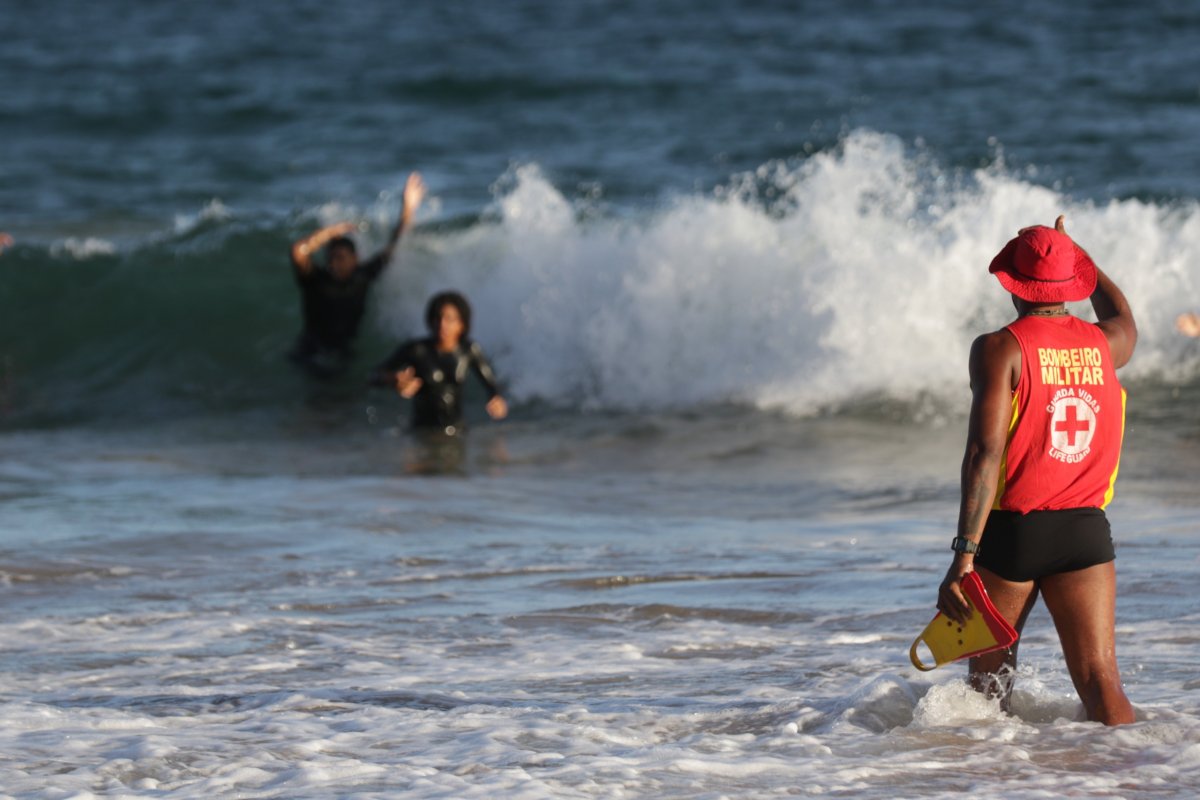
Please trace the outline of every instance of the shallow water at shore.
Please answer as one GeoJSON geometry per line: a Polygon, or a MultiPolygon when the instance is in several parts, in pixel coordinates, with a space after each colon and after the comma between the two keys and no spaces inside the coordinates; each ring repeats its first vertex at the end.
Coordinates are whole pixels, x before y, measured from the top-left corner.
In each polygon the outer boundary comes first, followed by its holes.
{"type": "Polygon", "coordinates": [[[0,17],[1,229],[16,237],[0,268],[0,798],[514,798],[1005,797],[1188,798],[1200,783],[1199,638],[1192,589],[1200,552],[1200,349],[1173,329],[1175,315],[1200,307],[1200,169],[1196,169],[1200,12],[1187,4],[989,7],[947,0],[930,5],[548,2],[162,5],[49,0],[0,17]],[[956,514],[970,341],[1010,320],[1011,308],[985,267],[1017,228],[1057,217],[1126,291],[1139,321],[1139,350],[1121,377],[1130,392],[1126,447],[1111,516],[1118,552],[1118,651],[1139,722],[1119,731],[1084,723],[1048,617],[1038,608],[1027,627],[1013,717],[963,688],[961,667],[917,674],[905,652],[930,616],[956,514]],[[409,170],[422,171],[431,191],[374,297],[346,380],[314,387],[284,362],[301,322],[287,248],[317,226],[349,219],[364,254],[387,238],[409,170]],[[476,336],[499,370],[514,415],[491,426],[469,393],[470,435],[440,444],[410,439],[399,400],[363,387],[363,375],[400,340],[421,333],[425,298],[453,286],[473,300],[476,336]]]}
{"type": "Polygon", "coordinates": [[[22,798],[122,793],[190,797],[236,792],[253,797],[730,797],[853,792],[862,797],[941,797],[1002,782],[1007,796],[1037,798],[1054,788],[1091,796],[1186,797],[1197,779],[1200,723],[1192,665],[1200,654],[1189,584],[1200,557],[1194,500],[1156,479],[1158,450],[1130,445],[1125,481],[1111,512],[1118,549],[1120,655],[1139,722],[1117,733],[1084,722],[1044,609],[1028,622],[1013,717],[963,688],[961,667],[921,675],[908,664],[907,644],[929,618],[956,507],[957,430],[951,424],[883,437],[884,423],[843,418],[811,420],[718,412],[691,418],[560,420],[554,432],[520,424],[474,430],[452,475],[412,469],[420,451],[405,438],[374,430],[344,438],[231,442],[138,435],[9,434],[3,479],[7,527],[0,548],[7,655],[0,679],[4,791],[22,798]]]}

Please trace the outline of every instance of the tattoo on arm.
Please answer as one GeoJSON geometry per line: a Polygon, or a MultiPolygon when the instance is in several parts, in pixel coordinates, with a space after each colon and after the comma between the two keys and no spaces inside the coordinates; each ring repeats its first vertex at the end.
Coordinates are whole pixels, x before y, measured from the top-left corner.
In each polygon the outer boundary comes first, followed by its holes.
{"type": "Polygon", "coordinates": [[[960,517],[958,535],[965,537],[981,532],[989,514],[994,497],[995,478],[986,467],[964,472],[963,501],[960,517]]]}

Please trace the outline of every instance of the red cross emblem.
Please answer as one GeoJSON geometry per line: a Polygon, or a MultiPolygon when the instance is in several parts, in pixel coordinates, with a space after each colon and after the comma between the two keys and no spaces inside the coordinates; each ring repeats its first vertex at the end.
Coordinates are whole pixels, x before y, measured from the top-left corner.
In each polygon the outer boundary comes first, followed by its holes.
{"type": "Polygon", "coordinates": [[[1054,430],[1058,432],[1065,432],[1068,437],[1068,446],[1074,447],[1076,434],[1080,432],[1085,432],[1091,430],[1090,422],[1086,419],[1081,419],[1077,417],[1077,408],[1073,405],[1068,405],[1064,410],[1065,419],[1054,423],[1054,430]]]}
{"type": "Polygon", "coordinates": [[[1069,396],[1057,400],[1053,403],[1049,431],[1052,447],[1069,456],[1084,455],[1089,452],[1092,439],[1096,432],[1096,416],[1092,408],[1079,398],[1069,396]]]}

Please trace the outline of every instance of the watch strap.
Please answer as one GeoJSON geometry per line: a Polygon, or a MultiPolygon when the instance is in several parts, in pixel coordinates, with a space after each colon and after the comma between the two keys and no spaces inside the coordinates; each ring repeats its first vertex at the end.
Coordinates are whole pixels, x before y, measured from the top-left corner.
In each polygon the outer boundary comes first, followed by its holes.
{"type": "Polygon", "coordinates": [[[956,552],[971,554],[978,554],[980,550],[980,544],[963,537],[956,537],[952,540],[951,549],[956,552]]]}

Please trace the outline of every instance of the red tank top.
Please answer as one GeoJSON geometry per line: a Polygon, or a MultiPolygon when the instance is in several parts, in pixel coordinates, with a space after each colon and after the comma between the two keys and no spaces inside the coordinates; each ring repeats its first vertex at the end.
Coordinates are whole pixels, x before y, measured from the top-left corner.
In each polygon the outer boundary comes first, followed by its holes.
{"type": "Polygon", "coordinates": [[[1021,512],[1087,507],[1103,508],[1111,501],[1119,463],[1124,427],[1125,393],[1117,379],[1105,334],[1095,325],[1069,315],[1060,317],[1026,316],[1007,326],[1021,348],[1021,372],[1012,402],[1013,413],[994,508],[1021,512]]]}

